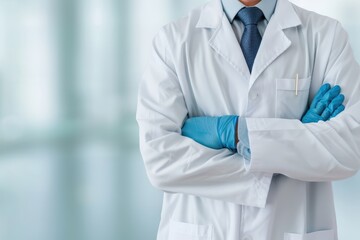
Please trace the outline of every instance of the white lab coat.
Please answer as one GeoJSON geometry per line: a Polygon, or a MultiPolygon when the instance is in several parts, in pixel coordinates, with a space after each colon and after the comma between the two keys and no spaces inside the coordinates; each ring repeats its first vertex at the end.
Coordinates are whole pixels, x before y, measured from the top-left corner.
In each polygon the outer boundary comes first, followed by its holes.
{"type": "Polygon", "coordinates": [[[185,17],[162,28],[153,41],[153,56],[139,88],[137,119],[140,130],[140,147],[149,179],[154,186],[164,191],[163,206],[157,240],[164,240],[331,240],[337,239],[337,233],[331,181],[346,178],[355,174],[360,166],[360,69],[354,58],[346,33],[337,21],[300,8],[285,0],[278,0],[276,9],[267,27],[251,75],[248,69],[242,53],[231,26],[223,12],[220,0],[213,0],[201,8],[193,10],[185,17]],[[187,117],[202,116],[219,116],[236,114],[247,118],[252,157],[250,165],[246,165],[241,156],[226,149],[215,150],[202,146],[191,139],[181,136],[181,127],[187,117]],[[345,96],[346,110],[331,121],[303,125],[299,120],[323,82],[340,85],[345,96]],[[295,75],[299,74],[298,95],[295,94],[295,75]]]}

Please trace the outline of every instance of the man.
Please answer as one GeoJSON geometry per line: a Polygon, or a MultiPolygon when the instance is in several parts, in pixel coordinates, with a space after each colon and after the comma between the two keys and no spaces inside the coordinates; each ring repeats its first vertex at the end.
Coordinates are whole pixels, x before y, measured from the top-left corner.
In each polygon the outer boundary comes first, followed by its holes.
{"type": "Polygon", "coordinates": [[[336,221],[333,201],[331,181],[352,176],[360,169],[360,69],[354,58],[345,32],[337,21],[302,9],[285,0],[240,1],[234,0],[213,0],[201,8],[191,11],[188,16],[165,26],[154,39],[152,60],[139,89],[137,119],[140,129],[140,147],[149,179],[154,186],[164,191],[163,206],[158,234],[158,240],[211,240],[237,240],[241,239],[268,240],[288,239],[329,240],[337,239],[336,221]]]}

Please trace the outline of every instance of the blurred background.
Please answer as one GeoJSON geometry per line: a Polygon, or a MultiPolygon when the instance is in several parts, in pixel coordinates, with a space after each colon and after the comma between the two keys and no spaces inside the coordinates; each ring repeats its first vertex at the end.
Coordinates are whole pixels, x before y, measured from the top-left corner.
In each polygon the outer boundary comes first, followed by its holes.
{"type": "MultiPolygon", "coordinates": [[[[148,58],[152,38],[161,26],[184,15],[191,9],[206,2],[205,0],[59,0],[0,0],[0,240],[155,240],[160,214],[162,194],[149,184],[138,148],[138,132],[135,119],[137,87],[148,58]]],[[[360,174],[354,177],[334,184],[340,239],[353,240],[360,239],[358,228],[360,224],[360,174]]],[[[293,0],[299,5],[340,20],[349,33],[356,56],[360,60],[360,3],[356,0],[331,1],[321,0],[293,0]]]]}

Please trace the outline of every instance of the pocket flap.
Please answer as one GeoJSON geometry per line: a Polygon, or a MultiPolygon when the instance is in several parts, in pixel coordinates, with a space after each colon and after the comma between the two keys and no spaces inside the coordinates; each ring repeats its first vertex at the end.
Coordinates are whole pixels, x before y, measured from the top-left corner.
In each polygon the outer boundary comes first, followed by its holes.
{"type": "Polygon", "coordinates": [[[284,236],[284,240],[334,240],[335,238],[334,230],[323,230],[325,231],[320,231],[304,234],[285,233],[284,236]]]}
{"type": "Polygon", "coordinates": [[[212,225],[200,225],[182,222],[175,221],[171,221],[170,224],[170,228],[169,239],[174,240],[182,239],[182,240],[186,239],[207,240],[211,240],[212,236],[212,225]]]}
{"type": "MultiPolygon", "coordinates": [[[[296,79],[294,78],[292,79],[276,79],[276,89],[279,90],[288,90],[295,91],[296,87],[296,79]]],[[[298,90],[308,90],[310,87],[311,77],[308,77],[304,78],[298,79],[298,90]]]]}

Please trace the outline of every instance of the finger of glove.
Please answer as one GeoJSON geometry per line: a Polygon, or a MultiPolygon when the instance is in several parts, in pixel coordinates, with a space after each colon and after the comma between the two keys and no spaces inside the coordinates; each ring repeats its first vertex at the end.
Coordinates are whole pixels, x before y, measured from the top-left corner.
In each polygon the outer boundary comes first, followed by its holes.
{"type": "Polygon", "coordinates": [[[321,116],[325,122],[326,121],[329,120],[330,116],[331,116],[331,112],[329,108],[326,108],[323,112],[321,116]]]}
{"type": "Polygon", "coordinates": [[[338,114],[345,110],[345,106],[344,105],[340,105],[332,114],[330,118],[336,117],[338,114]]]}
{"type": "Polygon", "coordinates": [[[321,116],[313,112],[309,112],[301,119],[302,123],[315,123],[321,120],[323,120],[321,116]]]}
{"type": "Polygon", "coordinates": [[[331,103],[333,99],[339,95],[341,90],[340,86],[336,85],[325,94],[318,103],[315,108],[315,111],[320,115],[322,115],[323,112],[327,106],[331,103]]]}
{"type": "Polygon", "coordinates": [[[340,94],[334,98],[329,105],[328,108],[330,110],[331,114],[340,106],[343,104],[345,98],[343,94],[340,94]]]}
{"type": "Polygon", "coordinates": [[[329,119],[335,110],[343,103],[344,99],[344,95],[340,94],[341,95],[336,96],[331,102],[328,106],[329,107],[326,107],[321,116],[324,120],[325,121],[329,120],[329,119]]]}
{"type": "Polygon", "coordinates": [[[327,102],[328,104],[336,97],[340,94],[341,90],[340,86],[338,85],[336,85],[327,92],[326,93],[320,101],[321,102],[327,102]]]}
{"type": "Polygon", "coordinates": [[[316,94],[311,104],[310,108],[314,109],[317,105],[318,103],[322,98],[331,88],[330,84],[329,83],[325,83],[327,84],[322,85],[316,94]]]}
{"type": "Polygon", "coordinates": [[[321,116],[323,112],[326,108],[327,107],[327,103],[322,101],[321,101],[315,106],[317,107],[313,109],[314,113],[315,113],[320,116],[321,116]]]}

